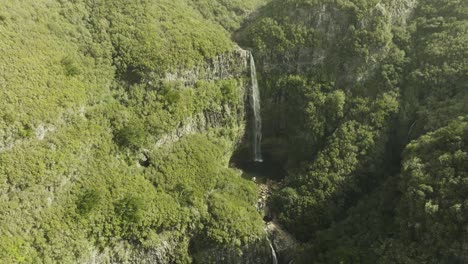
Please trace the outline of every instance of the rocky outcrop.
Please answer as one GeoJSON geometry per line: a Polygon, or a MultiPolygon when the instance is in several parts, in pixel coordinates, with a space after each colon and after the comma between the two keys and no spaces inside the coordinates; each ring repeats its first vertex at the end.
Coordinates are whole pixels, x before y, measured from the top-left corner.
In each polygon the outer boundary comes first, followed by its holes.
{"type": "Polygon", "coordinates": [[[33,128],[32,127],[28,127],[21,131],[16,130],[18,129],[10,128],[0,129],[0,153],[13,149],[16,146],[20,144],[26,144],[36,140],[41,141],[45,139],[48,134],[53,133],[57,130],[57,126],[63,126],[63,122],[62,117],[56,121],[57,125],[53,124],[40,124],[33,128]]]}
{"type": "Polygon", "coordinates": [[[269,245],[266,237],[265,239],[255,244],[243,247],[240,252],[234,249],[222,247],[214,247],[197,253],[194,257],[194,263],[204,264],[207,263],[240,264],[268,264],[272,263],[271,253],[269,245]]]}
{"type": "MultiPolygon", "coordinates": [[[[258,185],[259,189],[257,205],[256,204],[257,211],[261,212],[265,216],[272,218],[270,214],[271,213],[268,207],[268,201],[273,192],[279,189],[280,185],[276,182],[271,180],[266,179],[266,183],[259,183],[258,185]]],[[[256,179],[253,180],[256,181],[256,179]]]]}
{"type": "Polygon", "coordinates": [[[243,129],[243,122],[244,116],[243,112],[237,111],[232,111],[229,105],[223,105],[222,110],[220,111],[215,111],[207,110],[194,116],[188,118],[183,122],[175,129],[171,132],[163,135],[158,139],[156,143],[156,147],[160,147],[167,144],[171,144],[176,142],[182,138],[186,136],[208,131],[211,128],[222,127],[228,125],[229,121],[235,120],[236,125],[243,129]]]}
{"type": "Polygon", "coordinates": [[[88,259],[82,260],[82,263],[90,264],[107,263],[127,263],[150,264],[157,264],[174,263],[176,260],[173,253],[179,248],[182,243],[176,240],[172,234],[163,234],[161,239],[158,243],[147,248],[143,248],[139,246],[135,246],[126,241],[116,242],[112,247],[108,247],[103,250],[93,250],[88,259]]]}
{"type": "Polygon", "coordinates": [[[181,69],[167,73],[164,79],[166,81],[178,81],[183,82],[186,86],[190,86],[194,84],[199,80],[215,80],[235,78],[242,78],[247,77],[248,63],[250,56],[250,52],[239,47],[237,45],[232,52],[218,55],[215,58],[207,59],[204,64],[198,66],[191,69],[181,69]]]}
{"type": "Polygon", "coordinates": [[[294,260],[295,254],[299,247],[299,243],[291,234],[287,232],[278,224],[274,221],[273,221],[266,224],[265,229],[271,242],[274,249],[278,257],[278,263],[282,264],[283,263],[289,263],[294,260]]]}
{"type": "Polygon", "coordinates": [[[246,116],[247,109],[245,107],[249,85],[244,79],[248,79],[250,73],[248,68],[249,64],[250,52],[239,47],[235,47],[233,51],[228,53],[218,55],[215,58],[207,59],[205,63],[191,69],[181,69],[174,72],[167,73],[163,81],[173,81],[182,82],[186,87],[193,86],[196,82],[201,80],[208,81],[213,81],[225,79],[237,79],[240,81],[239,92],[241,105],[235,108],[228,104],[221,105],[218,109],[207,109],[188,118],[179,124],[174,130],[159,137],[156,143],[156,147],[160,147],[166,144],[170,144],[175,142],[186,136],[207,131],[212,128],[223,127],[231,127],[236,130],[240,140],[245,130],[246,116]]]}
{"type": "Polygon", "coordinates": [[[280,187],[280,183],[271,180],[267,180],[265,184],[261,183],[257,185],[259,185],[259,192],[257,206],[257,210],[263,213],[264,216],[265,226],[264,228],[266,232],[268,237],[268,241],[270,242],[275,254],[277,258],[278,263],[289,263],[294,260],[295,253],[299,246],[299,242],[290,234],[283,229],[275,220],[273,212],[269,208],[268,201],[273,192],[277,191],[280,187]]]}

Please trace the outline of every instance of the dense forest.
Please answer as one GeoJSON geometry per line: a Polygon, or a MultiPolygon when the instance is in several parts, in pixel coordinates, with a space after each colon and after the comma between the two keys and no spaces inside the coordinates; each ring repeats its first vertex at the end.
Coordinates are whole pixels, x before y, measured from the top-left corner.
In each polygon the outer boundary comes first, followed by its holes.
{"type": "Polygon", "coordinates": [[[468,1],[458,0],[166,0],[3,0],[0,4],[0,238],[0,263],[452,263],[468,263],[468,1]],[[254,79],[257,75],[261,99],[263,163],[253,162],[251,122],[254,114],[250,103],[254,79]],[[259,204],[263,186],[276,186],[268,190],[266,211],[259,204]],[[272,226],[295,242],[283,246],[272,226]]]}
{"type": "Polygon", "coordinates": [[[397,1],[300,1],[273,1],[260,11],[257,17],[248,23],[239,35],[243,44],[254,48],[254,52],[263,63],[261,85],[265,100],[264,111],[267,138],[264,143],[273,159],[284,164],[288,171],[284,188],[274,194],[272,201],[280,221],[304,243],[303,262],[330,263],[463,263],[468,261],[468,166],[468,129],[466,120],[468,112],[468,2],[445,0],[397,1]]]}

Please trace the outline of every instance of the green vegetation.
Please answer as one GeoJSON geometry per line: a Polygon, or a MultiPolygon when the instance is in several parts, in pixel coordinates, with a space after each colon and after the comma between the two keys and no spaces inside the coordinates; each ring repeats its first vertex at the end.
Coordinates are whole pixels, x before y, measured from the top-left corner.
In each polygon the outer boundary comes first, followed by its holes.
{"type": "Polygon", "coordinates": [[[273,1],[265,6],[255,19],[245,24],[237,36],[243,45],[254,48],[261,77],[265,133],[264,150],[272,159],[283,164],[288,172],[283,189],[273,195],[272,202],[278,220],[299,239],[304,242],[302,261],[309,264],[311,258],[317,263],[462,263],[468,259],[466,253],[467,234],[466,215],[466,123],[468,99],[467,22],[468,8],[465,2],[447,0],[420,0],[412,7],[411,3],[402,1],[320,1],[293,0],[289,1],[273,1]]]}
{"type": "Polygon", "coordinates": [[[230,31],[238,29],[240,26],[242,21],[257,8],[261,5],[269,1],[267,0],[252,0],[248,1],[244,0],[220,0],[216,1],[204,0],[195,0],[190,2],[204,17],[208,19],[219,23],[225,28],[230,31]]]}
{"type": "MultiPolygon", "coordinates": [[[[234,46],[229,37],[229,32],[214,20],[207,20],[199,11],[202,4],[184,0],[168,1],[7,1],[0,4],[0,89],[0,181],[0,263],[67,263],[88,262],[94,259],[113,262],[139,261],[181,263],[193,262],[204,263],[195,256],[215,246],[221,252],[234,252],[233,259],[241,257],[243,248],[252,247],[264,240],[261,217],[255,210],[256,189],[254,184],[240,177],[240,173],[227,167],[229,156],[243,131],[244,81],[241,77],[218,79],[201,79],[193,84],[166,78],[166,74],[203,67],[214,56],[231,52],[234,46]],[[158,142],[184,125],[201,118],[205,123],[194,125],[185,137],[158,142]]],[[[239,2],[235,3],[226,2],[227,10],[253,8],[253,3],[239,2]]]]}
{"type": "Polygon", "coordinates": [[[415,251],[421,260],[431,259],[431,253],[426,251],[428,247],[441,254],[441,259],[447,262],[460,261],[467,257],[465,247],[467,241],[466,234],[466,223],[468,216],[466,208],[467,204],[467,193],[468,183],[466,178],[468,169],[468,124],[464,118],[454,119],[448,126],[422,136],[408,145],[404,153],[400,186],[400,190],[403,194],[398,208],[399,212],[399,222],[403,239],[410,245],[406,251],[415,251]]]}
{"type": "Polygon", "coordinates": [[[99,0],[4,0],[0,5],[0,249],[0,263],[236,263],[269,261],[270,248],[266,243],[261,217],[254,207],[258,198],[256,184],[241,177],[242,172],[227,166],[244,135],[248,74],[231,38],[253,51],[257,63],[262,100],[265,164],[279,164],[287,173],[279,191],[273,194],[270,201],[275,219],[301,242],[295,263],[400,263],[467,263],[468,161],[468,1],[453,0],[216,0],[99,0]]]}

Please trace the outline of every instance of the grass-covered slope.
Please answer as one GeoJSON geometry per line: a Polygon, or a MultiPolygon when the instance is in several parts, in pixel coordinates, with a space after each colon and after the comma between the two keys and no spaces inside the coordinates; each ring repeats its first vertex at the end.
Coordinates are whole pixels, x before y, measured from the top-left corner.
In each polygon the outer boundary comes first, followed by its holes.
{"type": "Polygon", "coordinates": [[[222,25],[225,28],[230,31],[235,30],[239,28],[242,22],[258,8],[268,2],[270,0],[219,0],[215,1],[205,0],[195,0],[190,2],[204,17],[210,20],[215,21],[222,25]]]}
{"type": "Polygon", "coordinates": [[[234,46],[227,31],[219,24],[206,18],[197,10],[198,5],[188,1],[56,1],[52,0],[30,1],[6,1],[0,4],[0,150],[0,263],[76,263],[96,260],[100,262],[140,262],[183,263],[218,257],[205,254],[206,249],[217,247],[220,255],[227,254],[235,261],[243,248],[250,247],[253,251],[264,235],[260,218],[254,207],[256,191],[253,184],[242,179],[236,171],[227,168],[228,156],[242,131],[244,90],[242,78],[234,77],[222,80],[204,80],[188,87],[182,82],[165,78],[167,73],[181,69],[189,69],[204,64],[206,59],[231,51],[234,46]],[[188,136],[177,142],[173,140],[162,146],[156,142],[167,133],[171,133],[186,120],[203,115],[219,116],[221,124],[204,125],[204,133],[188,136]],[[192,244],[195,237],[204,243],[192,244]]]}

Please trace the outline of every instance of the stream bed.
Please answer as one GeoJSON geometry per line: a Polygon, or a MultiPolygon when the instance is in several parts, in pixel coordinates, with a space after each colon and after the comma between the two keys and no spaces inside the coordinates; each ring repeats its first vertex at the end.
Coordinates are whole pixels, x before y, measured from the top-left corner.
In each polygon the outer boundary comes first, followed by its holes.
{"type": "Polygon", "coordinates": [[[258,187],[258,195],[255,207],[264,220],[264,228],[272,252],[271,256],[273,264],[287,264],[294,263],[294,253],[298,247],[299,244],[295,238],[285,230],[282,227],[277,221],[274,213],[269,205],[271,196],[277,191],[281,189],[282,183],[285,173],[281,166],[265,160],[264,162],[240,162],[235,164],[237,168],[240,168],[243,172],[243,177],[256,183],[258,187]]]}

